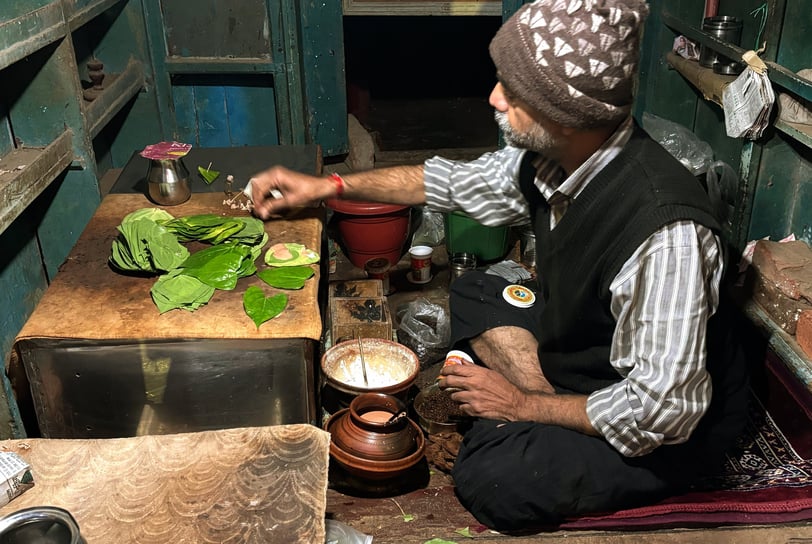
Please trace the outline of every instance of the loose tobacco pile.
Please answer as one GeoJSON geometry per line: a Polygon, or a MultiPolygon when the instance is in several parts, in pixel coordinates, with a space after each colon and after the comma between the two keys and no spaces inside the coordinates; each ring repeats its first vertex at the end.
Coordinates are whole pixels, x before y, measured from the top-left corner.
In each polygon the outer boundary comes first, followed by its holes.
{"type": "MultiPolygon", "coordinates": [[[[308,265],[319,261],[318,254],[298,244],[276,244],[265,255],[266,264],[285,268],[264,270],[258,273],[255,263],[268,239],[262,220],[251,217],[226,217],[213,214],[200,214],[176,218],[164,210],[156,208],[144,208],[126,215],[118,227],[119,234],[113,242],[109,261],[113,267],[123,272],[153,274],[159,275],[150,292],[153,300],[161,313],[176,309],[194,311],[208,303],[216,290],[234,290],[239,278],[250,276],[256,273],[268,285],[282,289],[301,289],[314,272],[308,265]],[[196,241],[212,245],[192,254],[182,243],[196,241]],[[284,250],[285,259],[279,259],[280,245],[284,250]]],[[[244,311],[258,326],[283,312],[289,298],[283,293],[268,298],[259,287],[250,286],[243,296],[244,311]]]]}

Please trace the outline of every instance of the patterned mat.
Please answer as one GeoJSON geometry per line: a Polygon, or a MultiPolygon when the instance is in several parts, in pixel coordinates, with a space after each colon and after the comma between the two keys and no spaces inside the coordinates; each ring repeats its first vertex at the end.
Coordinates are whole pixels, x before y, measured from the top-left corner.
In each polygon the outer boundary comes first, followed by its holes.
{"type": "Polygon", "coordinates": [[[0,451],[15,452],[31,464],[35,485],[0,509],[0,516],[28,507],[50,505],[68,510],[78,522],[82,535],[88,543],[128,543],[151,544],[180,543],[208,544],[315,543],[325,541],[325,495],[327,489],[329,434],[311,425],[298,424],[111,439],[27,439],[0,441],[0,451]]]}
{"type": "Polygon", "coordinates": [[[705,526],[727,524],[785,523],[812,519],[812,403],[809,391],[797,384],[797,380],[789,375],[781,362],[767,360],[767,371],[758,391],[754,391],[746,432],[740,437],[734,450],[727,458],[723,474],[696,486],[691,492],[670,498],[652,506],[624,510],[606,515],[580,517],[562,524],[564,529],[609,528],[626,529],[637,527],[705,526]]]}
{"type": "Polygon", "coordinates": [[[707,491],[718,489],[725,489],[729,491],[751,491],[772,489],[782,487],[804,487],[812,485],[812,460],[802,458],[796,451],[758,399],[754,399],[746,431],[738,441],[736,451],[727,458],[724,472],[720,477],[704,482],[703,489],[707,491]]]}

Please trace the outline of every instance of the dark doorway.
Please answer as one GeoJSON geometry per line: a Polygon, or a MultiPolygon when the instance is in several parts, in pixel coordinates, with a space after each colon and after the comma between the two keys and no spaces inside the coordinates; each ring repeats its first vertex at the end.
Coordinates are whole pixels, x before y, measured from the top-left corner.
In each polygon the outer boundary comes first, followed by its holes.
{"type": "Polygon", "coordinates": [[[494,68],[488,53],[488,44],[501,23],[500,17],[486,16],[344,16],[345,57],[348,92],[348,111],[355,115],[376,140],[379,149],[385,151],[493,147],[497,146],[498,134],[488,96],[496,80],[494,68]]]}

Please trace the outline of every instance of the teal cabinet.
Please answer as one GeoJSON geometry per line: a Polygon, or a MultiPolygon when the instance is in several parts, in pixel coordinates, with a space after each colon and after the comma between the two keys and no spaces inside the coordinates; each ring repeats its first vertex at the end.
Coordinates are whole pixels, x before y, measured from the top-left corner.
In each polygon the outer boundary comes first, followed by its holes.
{"type": "MultiPolygon", "coordinates": [[[[340,155],[348,150],[341,3],[277,0],[16,0],[0,2],[0,145],[0,308],[0,352],[5,360],[18,333],[101,201],[100,179],[110,170],[123,167],[134,152],[161,140],[179,140],[198,146],[234,146],[317,143],[325,156],[340,155]]],[[[0,438],[25,436],[25,430],[5,374],[0,389],[0,438]]]]}
{"type": "MultiPolygon", "coordinates": [[[[635,115],[648,112],[683,124],[712,146],[716,158],[733,166],[740,176],[739,192],[730,196],[734,214],[729,228],[730,239],[740,251],[749,240],[770,236],[774,241],[791,234],[812,243],[812,209],[809,205],[809,192],[812,185],[812,127],[793,125],[777,119],[758,141],[729,138],[725,133],[723,109],[705,97],[707,90],[679,70],[679,64],[669,63],[666,57],[676,36],[682,35],[716,49],[730,57],[737,58],[746,50],[762,48],[761,58],[767,62],[775,93],[785,93],[799,100],[812,101],[812,82],[796,76],[797,70],[812,67],[812,50],[802,34],[812,27],[812,12],[803,0],[776,0],[766,3],[753,0],[743,2],[721,1],[718,14],[737,16],[744,21],[741,46],[718,42],[700,30],[704,11],[704,0],[650,1],[651,15],[647,24],[642,52],[639,89],[635,115]]],[[[726,76],[715,76],[709,68],[703,78],[705,82],[724,81],[726,76]]]]}
{"type": "MultiPolygon", "coordinates": [[[[147,83],[151,70],[144,44],[144,22],[139,1],[115,0],[20,0],[0,4],[0,149],[0,303],[4,309],[0,318],[0,350],[6,359],[14,339],[100,203],[99,179],[104,172],[117,164],[113,157],[118,149],[139,140],[129,133],[124,119],[137,110],[142,124],[157,126],[156,100],[147,83]],[[106,78],[91,100],[85,100],[85,90],[92,86],[86,66],[89,59],[104,59],[106,78]]],[[[22,436],[26,433],[4,374],[0,406],[0,437],[22,436]]],[[[138,137],[152,137],[159,132],[147,127],[138,137]]]]}
{"type": "MultiPolygon", "coordinates": [[[[812,47],[806,35],[812,26],[812,13],[806,0],[737,1],[723,0],[719,3],[719,14],[736,16],[744,22],[741,46],[722,42],[701,31],[705,1],[701,0],[650,0],[651,15],[647,23],[642,53],[638,96],[635,107],[636,116],[649,112],[684,125],[713,147],[716,159],[725,161],[735,169],[739,177],[737,190],[727,196],[732,212],[727,234],[737,251],[742,251],[748,241],[768,237],[779,240],[791,234],[812,245],[812,126],[788,123],[774,115],[772,124],[757,141],[731,138],[726,135],[723,112],[716,91],[732,78],[713,74],[710,68],[698,73],[678,57],[667,55],[676,36],[683,35],[731,58],[739,58],[744,51],[761,49],[761,57],[767,64],[769,77],[776,95],[784,94],[812,105],[812,81],[796,76],[799,70],[812,67],[812,47]]],[[[809,387],[812,374],[812,363],[799,347],[793,337],[783,332],[757,304],[745,304],[744,311],[763,329],[771,347],[802,383],[809,387]]]]}

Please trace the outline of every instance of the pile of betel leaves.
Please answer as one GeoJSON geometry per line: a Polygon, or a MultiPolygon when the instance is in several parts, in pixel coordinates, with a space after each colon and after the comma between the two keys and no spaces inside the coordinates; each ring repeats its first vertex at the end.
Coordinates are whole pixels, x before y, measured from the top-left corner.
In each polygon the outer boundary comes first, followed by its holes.
{"type": "MultiPolygon", "coordinates": [[[[164,210],[156,208],[144,208],[126,215],[118,227],[119,234],[113,242],[109,261],[113,267],[123,272],[157,274],[158,278],[151,290],[152,299],[161,313],[176,309],[193,311],[208,303],[217,289],[234,290],[238,279],[256,274],[268,285],[281,289],[301,289],[314,272],[310,266],[304,266],[318,261],[318,255],[299,244],[285,244],[285,258],[279,259],[279,252],[267,251],[264,261],[272,267],[258,272],[255,263],[268,239],[262,220],[251,217],[227,217],[214,214],[201,214],[175,218],[164,210]],[[212,244],[191,254],[183,243],[193,241],[212,244]]],[[[243,304],[246,314],[259,326],[282,312],[287,305],[288,297],[283,293],[268,297],[260,287],[250,286],[243,295],[243,304]]]]}

